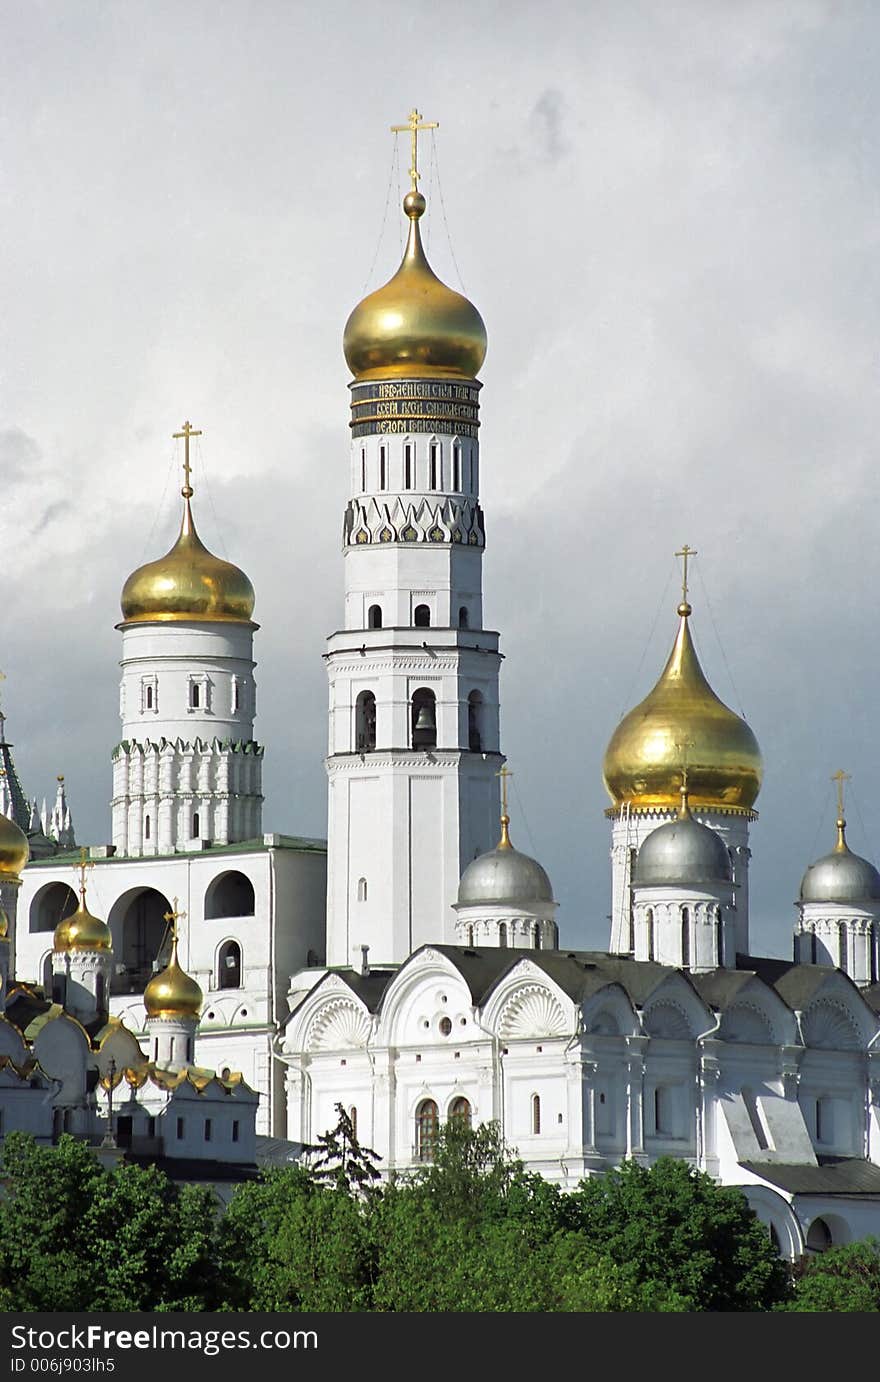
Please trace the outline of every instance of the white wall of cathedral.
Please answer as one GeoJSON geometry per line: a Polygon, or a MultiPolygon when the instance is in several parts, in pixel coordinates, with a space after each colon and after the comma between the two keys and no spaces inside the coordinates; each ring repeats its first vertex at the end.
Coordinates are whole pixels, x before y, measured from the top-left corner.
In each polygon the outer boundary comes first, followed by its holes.
{"type": "Polygon", "coordinates": [[[124,625],[120,708],[122,740],[113,757],[112,838],[117,851],[134,855],[168,853],[200,838],[227,844],[261,834],[261,752],[251,747],[256,709],[252,624],[160,623],[124,625]]]}
{"type": "MultiPolygon", "coordinates": [[[[199,983],[206,997],[196,1052],[197,1062],[213,1069],[239,1069],[262,1092],[260,1119],[285,1120],[270,1096],[272,1078],[271,1040],[287,1010],[286,997],[290,975],[324,957],[326,855],[322,846],[285,846],[280,837],[268,836],[262,848],[136,860],[111,858],[95,860],[87,878],[89,910],[108,921],[113,939],[109,1010],[142,1036],[144,1051],[148,1051],[142,995],[167,932],[164,915],[178,899],[181,962],[199,983]]],[[[75,908],[76,871],[69,865],[46,861],[26,866],[21,891],[17,977],[51,986],[53,931],[58,922],[75,908]]]]}
{"type": "Polygon", "coordinates": [[[108,1011],[113,960],[112,955],[105,951],[54,951],[52,957],[52,970],[53,980],[49,996],[55,1001],[62,1003],[67,1010],[84,1023],[93,1020],[97,1015],[108,1011]]]}
{"type": "Polygon", "coordinates": [[[638,887],[634,889],[632,936],[635,958],[687,969],[697,972],[721,967],[736,968],[736,944],[734,912],[730,904],[732,889],[700,889],[691,887],[638,887]]]}
{"type": "Polygon", "coordinates": [[[800,903],[795,935],[795,959],[803,963],[812,963],[840,968],[858,985],[875,984],[880,974],[880,908],[829,903],[800,903]]]}
{"type": "MultiPolygon", "coordinates": [[[[661,825],[676,818],[677,810],[656,810],[630,813],[623,807],[612,816],[611,848],[612,896],[610,951],[621,954],[631,953],[632,868],[638,849],[650,833],[661,825]]],[[[693,817],[717,832],[727,846],[730,856],[735,887],[733,917],[736,951],[742,954],[749,954],[749,819],[745,816],[726,813],[693,806],[693,817]]]]}
{"type": "MultiPolygon", "coordinates": [[[[581,1175],[614,1166],[630,1156],[649,1164],[662,1155],[685,1157],[726,1184],[743,1186],[784,1245],[803,1244],[818,1207],[814,1197],[796,1197],[793,1216],[774,1186],[747,1165],[790,1163],[815,1166],[821,1154],[861,1157],[880,1163],[877,1129],[880,1061],[869,1053],[879,1019],[841,975],[830,973],[816,985],[798,1018],[772,987],[747,977],[722,1012],[709,1006],[681,973],[667,972],[634,1004],[623,972],[575,1002],[527,956],[503,973],[480,1008],[451,960],[428,946],[399,970],[373,1014],[339,974],[327,975],[293,1013],[282,1044],[288,1071],[288,1136],[307,1142],[335,1123],[336,1100],[355,1112],[359,1138],[382,1154],[385,1172],[418,1164],[421,1121],[427,1103],[445,1120],[458,1099],[467,1098],[473,1123],[499,1118],[506,1138],[532,1170],[573,1187],[581,1175]]],[[[837,1200],[839,1242],[874,1231],[880,1217],[876,1203],[837,1200]]]]}
{"type": "Polygon", "coordinates": [[[358,960],[363,945],[369,946],[370,964],[398,963],[427,940],[454,940],[453,906],[464,866],[496,843],[499,806],[498,755],[437,749],[429,752],[410,751],[339,755],[328,759],[329,811],[327,898],[327,963],[346,966],[358,960]]]}
{"type": "Polygon", "coordinates": [[[421,632],[422,628],[438,629],[461,628],[480,632],[483,622],[482,582],[481,565],[483,548],[449,541],[383,542],[377,538],[373,543],[347,546],[344,555],[345,593],[345,629],[361,631],[375,627],[419,630],[419,641],[432,636],[421,632]]]}
{"type": "Polygon", "coordinates": [[[352,500],[364,496],[380,500],[389,495],[431,500],[440,495],[478,499],[480,486],[480,451],[478,439],[439,431],[432,434],[375,433],[353,438],[351,448],[350,493],[352,500]]]}
{"type": "Polygon", "coordinates": [[[554,918],[556,903],[536,904],[529,909],[506,907],[502,904],[479,906],[455,906],[455,942],[469,948],[496,947],[523,950],[550,950],[558,948],[558,930],[554,918]]]}

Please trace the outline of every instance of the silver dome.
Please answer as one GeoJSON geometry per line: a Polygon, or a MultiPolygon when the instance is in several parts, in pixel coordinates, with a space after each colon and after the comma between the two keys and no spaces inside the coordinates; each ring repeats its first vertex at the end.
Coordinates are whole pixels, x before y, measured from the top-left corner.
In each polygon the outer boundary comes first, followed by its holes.
{"type": "Polygon", "coordinates": [[[834,850],[808,867],[801,882],[800,897],[802,902],[855,903],[880,900],[880,873],[869,861],[851,852],[846,844],[843,821],[838,821],[838,843],[834,850]]]}
{"type": "Polygon", "coordinates": [[[645,840],[638,851],[633,874],[633,883],[637,886],[673,886],[687,884],[730,882],[732,877],[730,858],[725,844],[715,831],[699,822],[688,814],[658,827],[645,840]]]}
{"type": "Polygon", "coordinates": [[[458,905],[481,905],[501,903],[526,907],[539,903],[554,903],[552,887],[547,874],[539,863],[508,845],[501,845],[470,862],[459,881],[458,905]]]}

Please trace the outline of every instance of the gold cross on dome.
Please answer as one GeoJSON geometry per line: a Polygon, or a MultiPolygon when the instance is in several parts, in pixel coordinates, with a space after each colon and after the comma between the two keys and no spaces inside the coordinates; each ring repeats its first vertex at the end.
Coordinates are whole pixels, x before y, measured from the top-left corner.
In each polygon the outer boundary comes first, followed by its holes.
{"type": "Polygon", "coordinates": [[[172,905],[172,910],[164,914],[163,919],[170,925],[171,936],[172,942],[176,942],[178,938],[177,921],[187,918],[186,912],[178,911],[178,898],[174,897],[172,905]]]}
{"type": "Polygon", "coordinates": [[[697,550],[690,548],[686,542],[680,551],[675,553],[676,558],[683,558],[682,589],[682,599],[683,603],[687,603],[688,595],[688,559],[697,555],[697,550]]]}
{"type": "Polygon", "coordinates": [[[501,779],[502,799],[502,814],[508,816],[508,779],[514,775],[505,763],[496,775],[501,779]]]}
{"type": "Polygon", "coordinates": [[[86,874],[88,870],[94,867],[94,863],[89,860],[86,847],[81,847],[80,852],[80,864],[74,869],[79,875],[79,889],[81,901],[84,907],[85,902],[86,886],[86,874]]]}
{"type": "Polygon", "coordinates": [[[189,449],[190,437],[197,437],[203,435],[200,430],[193,429],[188,419],[180,432],[173,434],[173,439],[185,439],[185,454],[183,466],[185,475],[185,485],[182,491],[183,498],[192,498],[193,492],[190,481],[191,476],[190,453],[189,449]]]}
{"type": "Polygon", "coordinates": [[[836,783],[837,789],[838,811],[838,817],[842,817],[844,810],[844,796],[845,788],[844,784],[851,779],[851,776],[840,769],[832,776],[831,780],[836,783]]]}
{"type": "Polygon", "coordinates": [[[411,191],[417,192],[419,175],[417,164],[417,139],[419,131],[439,128],[438,122],[425,122],[417,109],[413,107],[407,123],[390,127],[392,132],[396,133],[409,131],[411,135],[411,167],[409,171],[412,183],[411,191]]]}

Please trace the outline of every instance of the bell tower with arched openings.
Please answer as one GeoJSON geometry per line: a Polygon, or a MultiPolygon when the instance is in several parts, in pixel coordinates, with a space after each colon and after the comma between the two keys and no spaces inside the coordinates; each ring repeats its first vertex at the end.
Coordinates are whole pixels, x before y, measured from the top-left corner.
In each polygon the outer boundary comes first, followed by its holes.
{"type": "Polygon", "coordinates": [[[400,962],[426,940],[454,940],[454,904],[462,871],[471,860],[491,847],[498,815],[499,723],[499,634],[483,629],[482,564],[485,534],[479,499],[479,372],[486,352],[486,330],[476,307],[433,275],[423,249],[419,226],[427,204],[418,188],[417,143],[419,130],[431,129],[414,110],[403,129],[411,133],[411,187],[402,205],[410,229],[403,261],[391,280],[356,306],[345,327],[344,354],[352,374],[350,498],[344,518],[345,627],[330,637],[326,656],[329,678],[327,961],[349,966],[367,945],[371,963],[400,962]]]}

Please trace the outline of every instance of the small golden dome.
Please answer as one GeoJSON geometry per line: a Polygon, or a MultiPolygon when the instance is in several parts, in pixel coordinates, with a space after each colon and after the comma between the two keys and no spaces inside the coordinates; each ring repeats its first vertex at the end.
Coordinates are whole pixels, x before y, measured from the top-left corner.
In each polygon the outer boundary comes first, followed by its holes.
{"type": "Polygon", "coordinates": [[[180,1017],[199,1018],[204,999],[199,984],[181,968],[178,961],[178,944],[176,936],[173,941],[171,958],[167,967],[150,980],[144,991],[144,1001],[148,1017],[180,1017]]]}
{"type": "Polygon", "coordinates": [[[239,568],[213,555],[202,543],[196,531],[190,505],[191,489],[183,490],[184,508],[180,534],[172,549],[163,557],[140,567],[126,579],[121,599],[124,622],[178,621],[193,620],[212,622],[251,622],[256,598],[251,582],[239,568]]]}
{"type": "Polygon", "coordinates": [[[112,949],[112,941],[110,929],[106,923],[89,912],[85,903],[85,887],[81,885],[79,905],[75,912],[62,920],[55,929],[53,947],[55,951],[108,951],[112,949]]]}
{"type": "Polygon", "coordinates": [[[25,834],[11,818],[0,813],[0,881],[20,881],[20,875],[29,858],[29,844],[25,834]]]}
{"type": "Polygon", "coordinates": [[[484,361],[487,348],[486,328],[478,311],[467,298],[444,285],[431,270],[423,250],[418,223],[427,203],[419,191],[410,191],[404,199],[403,208],[410,221],[408,241],[402,264],[390,281],[361,301],[350,314],[344,332],[343,349],[349,368],[357,381],[402,377],[419,378],[475,378],[484,361]]]}
{"type": "Polygon", "coordinates": [[[751,812],[763,779],[760,749],[750,726],[719,700],[706,680],[695,651],[688,624],[691,606],[684,602],[679,606],[680,626],[670,657],[655,687],[643,701],[623,718],[610,740],[603,763],[603,780],[616,807],[627,803],[636,810],[678,809],[684,766],[687,770],[688,800],[692,807],[721,809],[743,814],[751,812]]]}

